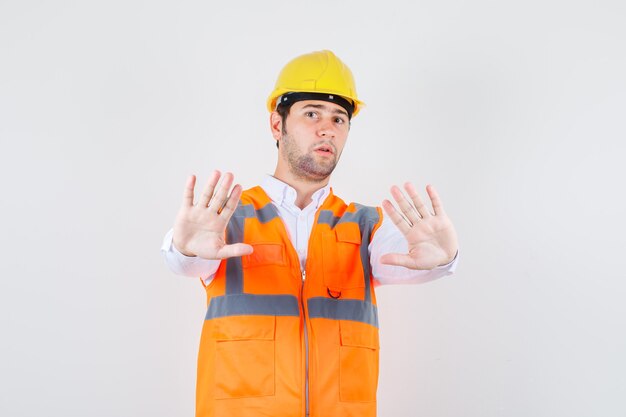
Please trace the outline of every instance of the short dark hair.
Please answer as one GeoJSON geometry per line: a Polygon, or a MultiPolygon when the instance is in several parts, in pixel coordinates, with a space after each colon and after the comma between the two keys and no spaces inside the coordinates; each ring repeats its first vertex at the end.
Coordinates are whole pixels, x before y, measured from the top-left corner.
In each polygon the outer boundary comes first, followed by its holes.
{"type": "MultiPolygon", "coordinates": [[[[276,112],[281,116],[282,124],[282,131],[283,135],[286,134],[286,121],[288,114],[289,116],[291,106],[293,103],[288,104],[290,105],[280,105],[276,108],[276,112]]],[[[279,141],[276,141],[276,146],[278,150],[279,147],[279,141]]]]}

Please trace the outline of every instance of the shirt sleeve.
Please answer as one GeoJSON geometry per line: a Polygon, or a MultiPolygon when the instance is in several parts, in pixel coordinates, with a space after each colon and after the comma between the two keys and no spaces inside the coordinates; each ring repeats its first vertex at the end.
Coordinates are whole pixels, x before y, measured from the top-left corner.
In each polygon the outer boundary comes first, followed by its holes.
{"type": "Polygon", "coordinates": [[[173,244],[173,229],[170,229],[165,236],[161,248],[166,263],[172,272],[179,275],[194,277],[200,277],[207,285],[211,282],[215,275],[220,264],[221,260],[210,260],[197,257],[191,257],[184,255],[177,250],[173,244]]]}
{"type": "Polygon", "coordinates": [[[406,240],[402,234],[388,217],[383,216],[383,220],[381,225],[374,235],[369,245],[370,261],[372,268],[372,273],[377,284],[383,285],[398,284],[418,284],[428,282],[451,274],[455,271],[458,261],[458,251],[453,260],[448,264],[434,268],[430,270],[414,270],[400,266],[386,265],[379,262],[382,255],[389,253],[408,253],[408,245],[406,240]]]}

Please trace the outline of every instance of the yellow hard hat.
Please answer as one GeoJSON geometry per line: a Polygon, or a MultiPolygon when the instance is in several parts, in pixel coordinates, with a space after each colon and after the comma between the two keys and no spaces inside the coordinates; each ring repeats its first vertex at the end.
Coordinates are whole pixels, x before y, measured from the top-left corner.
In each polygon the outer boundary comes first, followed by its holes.
{"type": "Polygon", "coordinates": [[[299,95],[297,100],[316,98],[327,101],[336,102],[344,107],[343,100],[339,100],[334,96],[339,96],[346,100],[353,108],[353,112],[349,112],[353,117],[357,114],[364,103],[358,99],[352,72],[334,53],[328,50],[322,50],[299,56],[290,61],[282,70],[279,75],[274,89],[267,100],[267,107],[270,112],[275,111],[279,100],[291,93],[314,93],[308,96],[299,95]]]}

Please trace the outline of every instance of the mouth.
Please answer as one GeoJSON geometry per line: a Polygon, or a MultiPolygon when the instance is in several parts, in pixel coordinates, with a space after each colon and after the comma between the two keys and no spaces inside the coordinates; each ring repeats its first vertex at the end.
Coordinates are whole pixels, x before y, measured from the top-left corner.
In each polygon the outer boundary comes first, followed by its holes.
{"type": "Polygon", "coordinates": [[[322,145],[315,148],[314,151],[315,152],[322,155],[327,155],[329,156],[334,154],[334,150],[332,146],[328,145],[322,145]]]}

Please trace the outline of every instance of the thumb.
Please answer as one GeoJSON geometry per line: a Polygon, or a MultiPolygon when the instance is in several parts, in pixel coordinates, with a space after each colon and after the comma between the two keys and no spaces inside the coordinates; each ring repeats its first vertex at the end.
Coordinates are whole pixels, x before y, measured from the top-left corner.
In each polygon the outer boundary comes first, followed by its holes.
{"type": "Polygon", "coordinates": [[[410,256],[406,254],[395,253],[386,254],[381,256],[380,261],[382,264],[389,265],[400,266],[408,268],[414,268],[414,260],[410,256]]]}
{"type": "Polygon", "coordinates": [[[235,244],[225,245],[218,251],[217,256],[220,259],[224,259],[234,257],[238,257],[251,254],[253,252],[253,248],[251,245],[242,243],[237,243],[235,244]]]}

